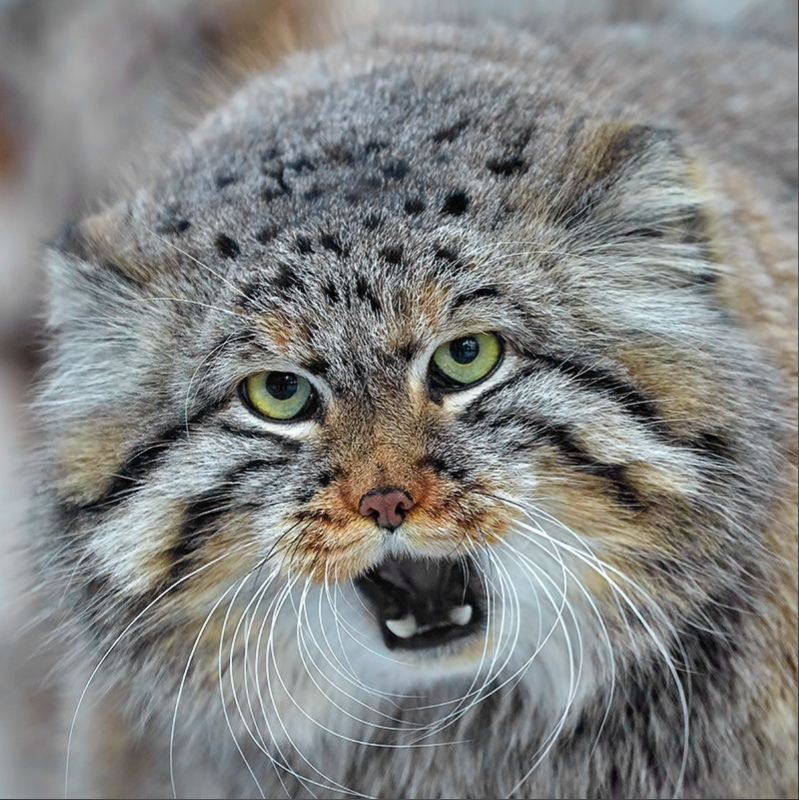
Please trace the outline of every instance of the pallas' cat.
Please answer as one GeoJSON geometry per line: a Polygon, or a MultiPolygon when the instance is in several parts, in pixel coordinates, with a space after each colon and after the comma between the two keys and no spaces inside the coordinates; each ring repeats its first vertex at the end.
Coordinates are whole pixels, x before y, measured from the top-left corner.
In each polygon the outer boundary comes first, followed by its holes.
{"type": "Polygon", "coordinates": [[[237,796],[536,797],[790,796],[796,789],[795,229],[791,87],[783,110],[761,106],[779,72],[741,73],[735,96],[752,110],[742,122],[718,102],[735,45],[610,29],[547,41],[502,28],[417,27],[361,36],[252,78],[184,137],[143,186],[66,229],[47,252],[49,357],[36,400],[43,434],[33,530],[42,574],[91,690],[113,690],[158,756],[164,793],[237,796]],[[215,781],[197,789],[200,769],[215,781]]]}

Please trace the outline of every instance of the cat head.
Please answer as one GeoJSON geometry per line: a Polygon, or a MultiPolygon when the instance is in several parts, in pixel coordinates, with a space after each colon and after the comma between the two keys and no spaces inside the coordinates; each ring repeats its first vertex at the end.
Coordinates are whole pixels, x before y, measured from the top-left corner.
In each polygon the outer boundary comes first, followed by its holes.
{"type": "Polygon", "coordinates": [[[704,619],[738,582],[748,580],[774,477],[778,432],[767,368],[719,297],[725,269],[701,172],[673,133],[565,100],[565,94],[485,70],[479,74],[411,60],[283,96],[259,78],[188,137],[151,187],[66,230],[49,254],[51,355],[39,402],[47,443],[41,526],[49,580],[69,597],[75,619],[126,679],[161,675],[158,692],[174,692],[181,678],[210,703],[222,640],[237,652],[249,638],[229,620],[258,607],[261,638],[281,641],[276,658],[303,670],[298,631],[311,631],[318,652],[345,653],[351,677],[385,692],[400,684],[427,685],[450,673],[538,675],[558,685],[556,705],[574,697],[573,643],[577,634],[597,661],[582,679],[586,690],[607,680],[608,650],[668,655],[676,620],[704,619]]]}

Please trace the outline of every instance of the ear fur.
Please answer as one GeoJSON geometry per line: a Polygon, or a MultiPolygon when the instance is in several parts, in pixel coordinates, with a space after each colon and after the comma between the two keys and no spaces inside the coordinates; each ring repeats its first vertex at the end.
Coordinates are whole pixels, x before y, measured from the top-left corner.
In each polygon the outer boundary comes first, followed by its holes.
{"type": "Polygon", "coordinates": [[[155,277],[155,272],[137,250],[135,243],[128,232],[124,215],[114,209],[78,221],[66,223],[49,246],[46,255],[46,265],[49,282],[49,309],[48,322],[51,327],[61,327],[68,322],[88,313],[100,314],[104,301],[135,299],[155,277]]]}
{"type": "Polygon", "coordinates": [[[588,233],[595,241],[598,235],[604,240],[658,239],[673,243],[700,246],[703,258],[712,259],[712,221],[706,206],[706,195],[699,166],[686,155],[672,131],[615,119],[586,125],[572,138],[549,214],[550,221],[578,236],[588,233]]]}

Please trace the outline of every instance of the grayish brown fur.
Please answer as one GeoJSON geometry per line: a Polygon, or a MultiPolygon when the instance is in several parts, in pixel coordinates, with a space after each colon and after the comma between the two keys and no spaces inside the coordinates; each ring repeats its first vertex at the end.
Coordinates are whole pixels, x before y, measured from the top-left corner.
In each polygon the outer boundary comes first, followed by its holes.
{"type": "Polygon", "coordinates": [[[351,791],[379,797],[701,797],[796,796],[796,530],[792,347],[796,301],[779,290],[795,281],[796,85],[779,76],[791,60],[781,49],[632,26],[550,34],[545,40],[496,25],[478,29],[436,26],[384,29],[287,63],[253,79],[186,136],[148,184],[65,231],[48,254],[50,352],[37,406],[44,434],[34,529],[42,571],[62,606],[64,632],[93,671],[91,681],[124,695],[145,736],[166,736],[160,752],[166,763],[173,722],[176,790],[232,796],[335,796],[351,791]],[[395,549],[432,557],[469,551],[481,567],[495,613],[498,660],[479,670],[456,654],[396,667],[352,594],[348,580],[395,549]],[[427,362],[437,344],[477,331],[497,331],[506,343],[505,361],[482,387],[442,398],[426,386],[427,362]],[[255,418],[239,400],[239,381],[263,369],[298,371],[318,386],[321,408],[309,422],[282,428],[255,418]],[[390,541],[346,504],[378,481],[427,485],[428,499],[390,541]],[[277,667],[256,689],[243,670],[245,641],[272,643],[277,667]],[[731,61],[752,65],[725,106],[717,100],[731,61]],[[484,678],[483,691],[441,732],[434,725],[484,678]],[[238,707],[232,688],[261,698],[263,713],[238,707]],[[197,762],[212,772],[216,785],[189,789],[197,762]],[[308,670],[297,630],[314,640],[304,655],[320,664],[308,670]],[[319,581],[335,584],[337,619],[319,581]],[[285,602],[273,628],[267,605],[285,602]],[[552,640],[533,654],[548,624],[552,640]],[[362,632],[368,653],[346,631],[362,632]]]}

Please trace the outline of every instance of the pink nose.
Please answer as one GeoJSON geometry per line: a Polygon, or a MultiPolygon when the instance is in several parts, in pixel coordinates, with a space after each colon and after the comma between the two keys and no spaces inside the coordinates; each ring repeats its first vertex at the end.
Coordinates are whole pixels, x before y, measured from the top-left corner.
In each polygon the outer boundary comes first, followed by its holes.
{"type": "Polygon", "coordinates": [[[367,517],[371,516],[379,527],[392,531],[401,525],[407,512],[414,506],[414,502],[406,492],[396,487],[384,487],[372,491],[363,496],[360,502],[359,509],[360,514],[367,517]]]}

